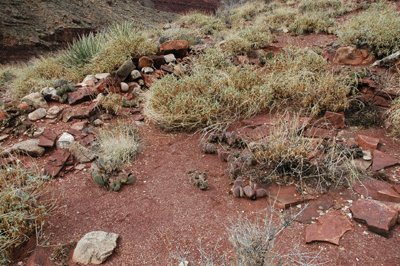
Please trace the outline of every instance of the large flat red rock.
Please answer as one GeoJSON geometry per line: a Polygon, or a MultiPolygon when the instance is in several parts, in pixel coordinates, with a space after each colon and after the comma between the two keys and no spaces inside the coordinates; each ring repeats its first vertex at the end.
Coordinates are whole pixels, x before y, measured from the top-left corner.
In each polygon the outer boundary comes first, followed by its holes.
{"type": "Polygon", "coordinates": [[[379,143],[379,139],[364,135],[358,135],[358,146],[365,150],[369,150],[372,151],[376,150],[377,147],[379,143]]]}
{"type": "Polygon", "coordinates": [[[396,223],[398,217],[398,213],[400,209],[400,205],[398,204],[386,202],[382,202],[374,200],[364,199],[358,199],[350,208],[354,219],[359,222],[366,223],[370,231],[371,231],[386,237],[389,237],[389,231],[396,223]]]}
{"type": "Polygon", "coordinates": [[[376,149],[373,153],[373,158],[372,171],[378,171],[385,168],[399,164],[399,161],[395,158],[387,154],[377,150],[376,149]]]}
{"type": "Polygon", "coordinates": [[[80,103],[91,100],[93,98],[95,94],[92,89],[88,88],[79,88],[79,89],[73,92],[68,93],[68,103],[71,105],[80,103]]]}
{"type": "Polygon", "coordinates": [[[320,216],[319,212],[321,211],[324,212],[330,208],[330,207],[334,205],[332,201],[315,201],[308,203],[308,206],[296,217],[295,221],[302,223],[310,224],[313,220],[315,220],[320,216]]]}
{"type": "Polygon", "coordinates": [[[353,228],[351,221],[345,216],[336,212],[330,212],[325,215],[320,217],[317,222],[306,227],[306,243],[310,243],[316,241],[320,241],[327,242],[339,245],[339,241],[343,234],[349,230],[353,228]]]}
{"type": "Polygon", "coordinates": [[[53,177],[57,176],[70,157],[72,157],[69,151],[65,149],[58,149],[48,160],[44,169],[46,173],[53,177]]]}
{"type": "Polygon", "coordinates": [[[276,207],[284,209],[294,205],[296,205],[305,201],[314,199],[315,198],[309,195],[302,195],[298,192],[294,186],[279,186],[276,184],[271,184],[270,186],[265,189],[272,202],[275,202],[276,207]]]}
{"type": "Polygon", "coordinates": [[[378,191],[384,191],[382,190],[392,189],[392,187],[389,183],[382,181],[374,179],[369,179],[371,180],[358,181],[352,188],[358,193],[364,196],[365,197],[370,197],[373,199],[378,199],[378,191]]]}

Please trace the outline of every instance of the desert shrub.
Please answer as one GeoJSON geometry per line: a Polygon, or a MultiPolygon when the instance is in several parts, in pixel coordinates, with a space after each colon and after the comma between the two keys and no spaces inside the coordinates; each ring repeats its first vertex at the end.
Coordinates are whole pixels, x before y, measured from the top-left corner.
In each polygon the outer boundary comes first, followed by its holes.
{"type": "Polygon", "coordinates": [[[197,12],[192,12],[182,17],[180,20],[185,22],[185,23],[189,25],[193,24],[197,24],[200,28],[201,33],[209,35],[211,35],[216,31],[222,30],[225,26],[225,25],[220,19],[216,17],[211,15],[207,15],[197,12]]]}
{"type": "Polygon", "coordinates": [[[313,33],[328,32],[328,27],[330,27],[334,25],[334,20],[330,19],[327,15],[326,17],[323,13],[308,13],[303,15],[299,15],[289,27],[292,34],[297,35],[301,35],[309,33],[313,33]]]}
{"type": "Polygon", "coordinates": [[[150,55],[157,53],[157,46],[144,37],[140,32],[136,22],[124,22],[120,24],[112,24],[108,30],[104,34],[105,40],[99,52],[93,58],[91,61],[91,65],[90,69],[95,73],[106,72],[111,72],[121,65],[126,60],[132,56],[150,55]]]}
{"type": "Polygon", "coordinates": [[[159,126],[166,130],[177,130],[179,129],[190,130],[203,127],[222,127],[236,118],[241,117],[247,117],[256,113],[269,104],[270,100],[270,92],[263,77],[262,77],[253,69],[243,69],[236,67],[226,68],[226,72],[220,71],[205,70],[197,71],[192,76],[185,76],[180,79],[173,76],[167,76],[156,82],[146,96],[147,100],[145,108],[145,114],[159,126]]]}
{"type": "Polygon", "coordinates": [[[343,45],[353,45],[361,48],[361,47],[366,49],[378,56],[386,56],[392,54],[400,49],[400,14],[394,7],[383,4],[374,4],[364,12],[351,18],[342,24],[337,33],[339,43],[343,45]]]}
{"type": "Polygon", "coordinates": [[[261,1],[248,1],[238,6],[237,6],[230,11],[230,15],[227,19],[231,22],[233,26],[237,26],[242,25],[246,21],[254,19],[258,14],[265,10],[266,6],[265,2],[261,1]]]}
{"type": "Polygon", "coordinates": [[[10,257],[12,250],[20,245],[27,240],[27,236],[34,233],[36,228],[40,228],[48,215],[45,205],[41,204],[37,201],[38,195],[38,191],[42,183],[40,178],[36,174],[23,170],[19,165],[7,166],[3,165],[0,170],[0,255],[0,265],[7,265],[11,262],[10,257]]]}
{"type": "Polygon", "coordinates": [[[335,144],[323,143],[312,138],[304,137],[303,134],[306,126],[306,122],[301,120],[297,115],[289,114],[284,114],[274,127],[271,128],[268,139],[254,142],[249,145],[255,159],[262,165],[269,166],[270,170],[268,174],[264,175],[260,181],[275,180],[289,184],[295,182],[302,189],[308,186],[316,188],[322,191],[331,187],[342,186],[352,186],[362,173],[354,164],[352,160],[356,156],[353,151],[345,147],[335,144]]]}
{"type": "Polygon", "coordinates": [[[398,98],[393,101],[389,112],[387,113],[389,114],[388,119],[391,125],[391,130],[393,135],[398,138],[400,135],[400,98],[398,98]]]}
{"type": "Polygon", "coordinates": [[[71,68],[75,68],[81,70],[85,65],[89,64],[93,57],[99,52],[104,41],[104,35],[100,34],[96,35],[96,36],[92,33],[87,36],[82,36],[77,39],[73,41],[73,43],[69,45],[62,58],[63,62],[67,67],[71,68]]]}
{"type": "Polygon", "coordinates": [[[115,114],[122,108],[123,102],[123,98],[120,94],[116,93],[109,93],[102,99],[101,104],[102,106],[108,113],[115,114]]]}
{"type": "Polygon", "coordinates": [[[117,125],[114,125],[100,129],[97,136],[97,142],[99,143],[97,151],[98,155],[108,164],[106,165],[112,168],[108,170],[115,170],[114,167],[118,167],[122,168],[127,165],[130,161],[134,159],[140,151],[143,145],[140,136],[139,131],[133,123],[129,121],[118,121],[117,125]]]}
{"type": "Polygon", "coordinates": [[[220,47],[216,47],[218,48],[206,48],[204,52],[205,53],[200,54],[198,58],[198,62],[203,66],[209,68],[215,68],[222,69],[228,67],[230,64],[231,66],[230,59],[232,55],[224,50],[220,47]]]}
{"type": "Polygon", "coordinates": [[[270,12],[267,12],[260,15],[255,19],[255,26],[261,30],[277,29],[283,27],[289,27],[295,20],[298,15],[298,11],[293,9],[287,8],[279,8],[270,12]]]}
{"type": "Polygon", "coordinates": [[[66,68],[63,64],[60,55],[51,55],[46,57],[41,57],[30,60],[27,64],[17,68],[15,72],[16,77],[10,85],[11,91],[14,98],[18,99],[32,92],[40,91],[43,87],[51,85],[54,79],[63,78],[76,81],[81,77],[81,74],[76,71],[77,70],[66,68]]]}
{"type": "Polygon", "coordinates": [[[352,79],[347,75],[336,74],[326,69],[328,64],[325,59],[309,49],[301,49],[297,47],[287,46],[279,56],[269,62],[266,68],[267,74],[270,80],[271,87],[275,100],[281,100],[292,99],[311,111],[311,114],[315,116],[326,110],[337,111],[345,109],[348,105],[348,95],[352,90],[352,79]]]}
{"type": "Polygon", "coordinates": [[[260,31],[255,27],[250,27],[248,28],[242,29],[236,32],[232,35],[228,37],[225,43],[223,48],[228,52],[232,54],[245,54],[245,53],[263,46],[265,46],[273,42],[275,38],[275,35],[271,34],[269,30],[264,31],[260,31]]]}
{"type": "Polygon", "coordinates": [[[16,76],[14,72],[15,72],[15,70],[12,66],[9,66],[5,67],[1,67],[0,70],[0,88],[10,83],[16,76]]]}

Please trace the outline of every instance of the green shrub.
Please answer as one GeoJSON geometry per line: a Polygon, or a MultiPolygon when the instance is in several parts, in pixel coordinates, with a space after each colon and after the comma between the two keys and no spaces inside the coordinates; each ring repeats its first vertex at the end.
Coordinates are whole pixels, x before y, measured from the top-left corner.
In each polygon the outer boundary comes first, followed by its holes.
{"type": "Polygon", "coordinates": [[[228,52],[232,54],[244,54],[254,49],[261,47],[266,46],[274,41],[275,35],[271,34],[269,30],[264,31],[260,31],[255,27],[250,27],[238,31],[233,35],[227,38],[223,48],[228,52]]]}
{"type": "Polygon", "coordinates": [[[264,13],[258,16],[255,20],[255,26],[261,30],[268,30],[271,28],[276,30],[276,29],[284,27],[289,27],[295,20],[298,15],[298,11],[293,9],[290,9],[286,7],[287,8],[281,8],[274,10],[271,12],[264,13]]]}
{"type": "Polygon", "coordinates": [[[101,34],[95,35],[92,33],[87,36],[82,36],[77,39],[79,40],[74,40],[72,44],[69,45],[62,59],[65,65],[70,68],[75,68],[81,70],[85,65],[89,64],[93,57],[99,52],[104,41],[104,36],[101,34]]]}
{"type": "Polygon", "coordinates": [[[38,190],[42,183],[39,179],[36,174],[25,171],[16,165],[12,166],[5,166],[4,164],[0,170],[0,255],[0,265],[7,265],[11,262],[10,257],[13,249],[25,242],[28,236],[34,234],[36,229],[42,226],[48,214],[45,205],[38,203],[38,190]]]}
{"type": "Polygon", "coordinates": [[[248,117],[258,112],[269,104],[270,100],[270,92],[264,79],[253,69],[242,69],[235,67],[229,67],[226,72],[220,71],[204,70],[198,71],[190,76],[185,76],[180,79],[173,76],[167,76],[156,82],[146,96],[147,100],[145,108],[145,114],[159,126],[166,130],[180,130],[178,129],[190,130],[205,127],[215,128],[222,127],[239,117],[248,117]]]}
{"type": "Polygon", "coordinates": [[[374,4],[369,9],[362,13],[351,18],[342,24],[337,33],[339,43],[343,45],[352,45],[366,49],[378,56],[386,56],[400,50],[400,14],[394,7],[383,4],[374,4]]]}
{"type": "Polygon", "coordinates": [[[270,81],[272,91],[275,99],[280,100],[292,99],[311,111],[311,115],[317,115],[326,110],[335,111],[344,110],[348,105],[348,99],[347,97],[352,90],[352,80],[346,75],[337,75],[326,69],[328,65],[325,59],[309,49],[301,49],[297,47],[287,46],[279,56],[269,62],[266,68],[270,81]]]}

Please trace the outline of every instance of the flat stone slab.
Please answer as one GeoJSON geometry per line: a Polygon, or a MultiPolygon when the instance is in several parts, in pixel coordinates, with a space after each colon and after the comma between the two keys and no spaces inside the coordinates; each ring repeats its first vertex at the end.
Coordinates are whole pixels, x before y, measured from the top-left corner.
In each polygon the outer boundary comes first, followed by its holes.
{"type": "Polygon", "coordinates": [[[39,140],[37,139],[33,139],[29,140],[23,141],[14,145],[11,149],[11,150],[15,152],[29,155],[35,157],[39,157],[44,154],[45,150],[44,148],[39,146],[39,140]]]}
{"type": "Polygon", "coordinates": [[[303,136],[308,137],[320,138],[325,139],[331,139],[337,135],[337,131],[333,130],[326,129],[314,127],[310,127],[303,132],[303,136]]]}
{"type": "Polygon", "coordinates": [[[320,216],[320,212],[324,212],[334,205],[332,201],[323,201],[317,202],[319,201],[314,201],[307,204],[309,205],[301,212],[301,214],[296,217],[295,221],[302,223],[310,224],[312,221],[316,220],[320,216]]]}
{"type": "Polygon", "coordinates": [[[68,93],[68,103],[71,105],[80,103],[91,100],[94,96],[95,94],[92,89],[88,88],[81,88],[76,91],[68,93]]]}
{"type": "Polygon", "coordinates": [[[372,171],[378,171],[385,168],[399,164],[399,161],[395,158],[387,154],[377,150],[376,149],[373,153],[373,158],[372,171]]]}
{"type": "Polygon", "coordinates": [[[352,188],[358,193],[364,196],[365,197],[370,197],[373,199],[378,199],[378,191],[384,191],[382,190],[392,189],[392,187],[389,183],[382,181],[374,179],[369,179],[371,180],[360,181],[356,182],[356,183],[352,188]]]}
{"type": "Polygon", "coordinates": [[[321,216],[315,224],[308,225],[306,228],[306,243],[310,243],[315,241],[319,241],[328,242],[339,246],[339,241],[343,234],[349,230],[353,228],[351,221],[345,216],[336,212],[329,212],[327,215],[321,216]]]}
{"type": "Polygon", "coordinates": [[[272,200],[270,201],[275,202],[275,206],[276,206],[283,209],[296,205],[305,201],[314,199],[315,198],[309,195],[302,195],[298,192],[294,186],[279,186],[276,184],[272,184],[268,187],[264,189],[266,190],[268,197],[272,200]]]}
{"type": "Polygon", "coordinates": [[[374,138],[369,136],[363,135],[358,135],[358,146],[363,149],[372,151],[376,150],[376,149],[378,145],[380,140],[378,138],[374,138]]]}
{"type": "Polygon", "coordinates": [[[377,199],[381,201],[384,201],[396,203],[400,203],[400,194],[396,192],[393,188],[389,188],[387,189],[381,190],[377,192],[377,199]]]}
{"type": "Polygon", "coordinates": [[[400,209],[400,205],[398,204],[367,199],[359,199],[350,207],[353,217],[357,222],[366,223],[369,230],[376,233],[389,238],[389,231],[396,223],[398,217],[398,213],[400,209]]]}
{"type": "Polygon", "coordinates": [[[42,147],[53,147],[55,143],[57,136],[53,131],[49,129],[45,129],[43,133],[42,134],[41,138],[39,139],[39,143],[38,145],[42,147]]]}
{"type": "Polygon", "coordinates": [[[48,159],[44,169],[46,173],[52,177],[53,177],[57,176],[66,163],[70,157],[71,155],[69,151],[65,149],[59,149],[48,159]]]}
{"type": "Polygon", "coordinates": [[[114,233],[109,233],[102,231],[94,231],[86,234],[83,238],[79,240],[73,254],[73,261],[79,263],[86,264],[101,264],[110,256],[117,245],[116,241],[119,235],[114,233]]]}

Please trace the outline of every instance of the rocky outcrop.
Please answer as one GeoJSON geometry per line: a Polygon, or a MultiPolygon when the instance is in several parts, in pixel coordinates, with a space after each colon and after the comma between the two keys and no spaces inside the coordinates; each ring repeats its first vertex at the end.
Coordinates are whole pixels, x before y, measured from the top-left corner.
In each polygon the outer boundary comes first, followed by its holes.
{"type": "Polygon", "coordinates": [[[112,0],[114,1],[97,1],[94,5],[91,0],[74,1],[70,0],[36,1],[7,0],[5,1],[0,1],[0,63],[15,60],[28,59],[44,51],[50,51],[66,47],[70,43],[79,36],[92,32],[96,32],[101,29],[116,21],[134,20],[143,26],[164,23],[177,20],[179,15],[173,13],[161,12],[151,7],[151,5],[143,5],[136,1],[112,0]]]}

